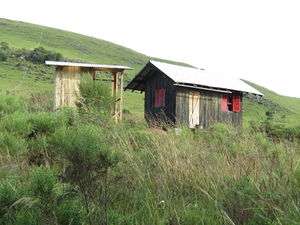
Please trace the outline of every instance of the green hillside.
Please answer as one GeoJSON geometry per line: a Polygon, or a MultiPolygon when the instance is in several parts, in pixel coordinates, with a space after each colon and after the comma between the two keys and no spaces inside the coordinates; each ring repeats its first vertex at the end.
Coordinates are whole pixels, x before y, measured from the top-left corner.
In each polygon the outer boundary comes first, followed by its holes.
{"type": "Polygon", "coordinates": [[[125,91],[125,117],[122,123],[116,124],[111,117],[110,90],[102,85],[94,85],[92,79],[80,83],[81,100],[77,109],[65,107],[53,113],[52,107],[54,68],[46,66],[42,63],[46,57],[61,60],[71,60],[102,63],[115,63],[133,67],[134,71],[126,75],[129,79],[151,58],[131,50],[105,41],[55,29],[0,19],[0,225],[97,225],[101,224],[120,225],[220,225],[262,225],[282,225],[299,224],[300,218],[300,150],[299,99],[281,96],[269,90],[249,82],[248,83],[264,93],[265,97],[245,94],[243,100],[244,127],[232,127],[225,124],[216,124],[209,129],[198,129],[194,130],[184,127],[177,129],[158,129],[147,125],[143,119],[143,94],[125,91]]]}
{"type": "Polygon", "coordinates": [[[285,96],[280,95],[268,89],[253,83],[249,81],[244,81],[256,89],[263,93],[265,98],[281,106],[282,107],[286,108],[290,111],[294,113],[300,114],[300,98],[291,97],[285,96]]]}
{"type": "MultiPolygon", "coordinates": [[[[66,57],[76,61],[106,64],[117,64],[124,65],[134,68],[129,74],[129,77],[139,71],[148,60],[153,58],[134,51],[128,48],[106,41],[91,37],[86,36],[79,34],[52,28],[21,22],[13,21],[5,19],[0,19],[0,42],[5,41],[15,48],[24,48],[31,49],[42,46],[46,48],[60,53],[66,57]]],[[[182,65],[188,65],[186,64],[177,62],[173,62],[174,63],[182,65]]],[[[167,60],[158,59],[162,61],[171,62],[167,60]]]]}
{"type": "MultiPolygon", "coordinates": [[[[134,69],[125,73],[125,80],[128,82],[150,59],[154,59],[167,62],[188,66],[188,64],[150,57],[137,52],[125,47],[106,41],[95,38],[82,35],[75,33],[33,24],[22,22],[9,20],[0,18],[0,42],[7,42],[11,48],[18,49],[33,49],[39,47],[44,47],[45,49],[61,53],[63,56],[71,61],[82,62],[106,64],[114,64],[125,65],[134,69]]],[[[18,59],[9,59],[8,62],[0,62],[0,91],[9,92],[13,92],[20,95],[27,95],[33,92],[39,92],[53,89],[52,81],[54,76],[54,69],[41,65],[37,65],[18,59]],[[48,79],[43,79],[45,74],[48,79]]],[[[125,108],[141,116],[143,113],[143,102],[142,104],[143,95],[137,95],[127,91],[125,98],[125,108]]]]}
{"type": "Polygon", "coordinates": [[[244,124],[248,124],[249,121],[258,120],[266,120],[266,112],[270,112],[273,113],[273,117],[274,121],[281,123],[287,124],[292,126],[296,126],[300,124],[300,98],[291,97],[285,96],[280,95],[268,89],[253,83],[249,81],[244,81],[264,94],[263,98],[256,96],[245,96],[244,112],[244,124]]]}
{"type": "MultiPolygon", "coordinates": [[[[127,83],[150,59],[157,59],[142,54],[125,47],[106,41],[70,32],[32,24],[4,19],[0,19],[0,43],[4,42],[8,43],[10,48],[16,51],[23,49],[31,50],[40,47],[62,54],[67,60],[93,63],[114,64],[126,65],[134,69],[125,73],[127,83]]],[[[19,57],[10,57],[4,62],[0,62],[0,91],[5,92],[14,93],[18,95],[26,96],[33,92],[38,92],[53,91],[54,68],[39,64],[29,62],[19,57]]],[[[249,84],[260,91],[265,94],[263,102],[254,98],[245,98],[244,111],[244,120],[246,124],[249,120],[266,119],[265,112],[270,111],[275,112],[275,119],[282,122],[293,123],[299,123],[300,105],[300,99],[283,96],[269,90],[253,83],[246,81],[249,84]]],[[[143,95],[126,91],[125,94],[125,109],[135,115],[142,118],[143,112],[143,95]]],[[[183,65],[188,64],[159,59],[158,60],[183,65]]]]}

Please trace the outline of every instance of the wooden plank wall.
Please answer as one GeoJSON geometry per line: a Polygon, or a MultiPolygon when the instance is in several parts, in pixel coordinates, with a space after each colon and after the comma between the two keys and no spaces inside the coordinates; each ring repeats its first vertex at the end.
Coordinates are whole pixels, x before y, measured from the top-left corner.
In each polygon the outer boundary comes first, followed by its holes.
{"type": "Polygon", "coordinates": [[[56,110],[62,106],[68,106],[72,107],[75,106],[76,98],[78,96],[79,92],[79,85],[81,74],[82,73],[86,72],[90,72],[90,71],[83,68],[77,67],[60,66],[56,68],[55,89],[54,108],[54,110],[56,110]]]}
{"type": "MultiPolygon", "coordinates": [[[[189,90],[188,88],[178,87],[176,89],[176,124],[179,126],[185,125],[188,126],[189,124],[189,90]]],[[[200,100],[201,102],[201,99],[200,100]]]]}
{"type": "MultiPolygon", "coordinates": [[[[242,94],[238,93],[241,97],[241,112],[225,112],[221,110],[221,101],[222,93],[206,91],[200,91],[200,104],[199,111],[200,109],[199,116],[200,120],[199,125],[200,128],[208,128],[212,125],[216,123],[225,123],[230,124],[234,126],[241,126],[242,122],[242,94]]],[[[190,88],[177,87],[176,102],[176,124],[181,125],[187,125],[188,127],[189,121],[189,103],[188,99],[189,93],[190,88]]]]}
{"type": "Polygon", "coordinates": [[[175,91],[174,82],[168,77],[161,72],[156,70],[152,70],[151,75],[147,81],[145,91],[145,117],[148,122],[152,121],[153,119],[159,121],[163,120],[162,121],[174,123],[175,121],[175,91]],[[155,90],[157,90],[158,89],[166,89],[165,98],[165,107],[154,107],[155,94],[155,90]]]}

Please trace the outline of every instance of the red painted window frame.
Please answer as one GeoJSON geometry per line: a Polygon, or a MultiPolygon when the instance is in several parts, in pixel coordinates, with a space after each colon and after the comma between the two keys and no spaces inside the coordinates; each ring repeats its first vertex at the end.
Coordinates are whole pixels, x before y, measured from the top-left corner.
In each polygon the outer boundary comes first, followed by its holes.
{"type": "Polygon", "coordinates": [[[228,95],[224,95],[226,94],[222,95],[221,102],[221,110],[224,111],[228,111],[228,104],[227,106],[228,99],[228,95]]]}
{"type": "Polygon", "coordinates": [[[165,97],[166,89],[157,89],[156,91],[155,89],[154,103],[154,107],[164,107],[165,105],[165,97]]]}
{"type": "Polygon", "coordinates": [[[241,110],[241,99],[239,95],[231,95],[223,94],[221,100],[221,109],[222,111],[233,112],[240,112],[241,110]],[[230,105],[232,110],[229,110],[230,105]],[[232,102],[231,103],[230,98],[232,98],[232,102]]]}
{"type": "Polygon", "coordinates": [[[241,101],[240,96],[233,96],[233,111],[236,112],[240,112],[241,108],[241,101]]]}

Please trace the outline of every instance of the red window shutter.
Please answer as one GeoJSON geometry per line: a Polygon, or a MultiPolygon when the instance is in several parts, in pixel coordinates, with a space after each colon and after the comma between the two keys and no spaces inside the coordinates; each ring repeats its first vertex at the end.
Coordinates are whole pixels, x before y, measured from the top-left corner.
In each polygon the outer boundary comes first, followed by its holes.
{"type": "Polygon", "coordinates": [[[221,110],[224,111],[228,111],[228,95],[222,95],[221,104],[221,110]]]}
{"type": "Polygon", "coordinates": [[[159,96],[160,90],[155,90],[155,94],[154,98],[155,96],[154,107],[159,107],[159,96]]]}
{"type": "Polygon", "coordinates": [[[236,112],[240,112],[240,104],[241,106],[240,96],[233,96],[233,111],[236,112]]]}
{"type": "Polygon", "coordinates": [[[158,89],[156,90],[155,91],[155,96],[154,107],[161,107],[165,106],[165,91],[167,90],[163,89],[158,89]]]}
{"type": "Polygon", "coordinates": [[[165,91],[167,90],[164,89],[159,90],[161,91],[160,96],[161,100],[160,98],[160,104],[161,102],[160,106],[163,107],[165,106],[165,91]]]}

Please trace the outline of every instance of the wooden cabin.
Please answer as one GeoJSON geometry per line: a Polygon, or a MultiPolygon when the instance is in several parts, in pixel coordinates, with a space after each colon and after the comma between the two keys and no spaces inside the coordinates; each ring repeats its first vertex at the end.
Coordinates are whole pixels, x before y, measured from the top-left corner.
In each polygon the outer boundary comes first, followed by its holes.
{"type": "Polygon", "coordinates": [[[149,123],[162,121],[171,123],[177,126],[185,125],[191,128],[207,128],[216,123],[226,123],[235,126],[240,126],[242,122],[243,93],[252,93],[258,95],[264,95],[239,79],[226,79],[208,73],[202,69],[191,68],[155,61],[150,61],[134,78],[125,89],[129,89],[135,91],[145,92],[145,102],[144,106],[146,119],[149,123]]]}
{"type": "Polygon", "coordinates": [[[63,106],[74,107],[78,96],[80,95],[79,90],[79,84],[82,74],[90,74],[92,79],[96,81],[96,73],[99,71],[109,72],[112,78],[107,80],[111,82],[111,88],[112,96],[115,96],[116,101],[113,107],[112,114],[116,122],[120,122],[122,120],[123,104],[123,71],[132,69],[125,66],[112,65],[96,64],[80,63],[68,62],[46,61],[45,64],[51,66],[56,66],[55,88],[54,101],[54,105],[53,110],[56,110],[63,106]]]}

